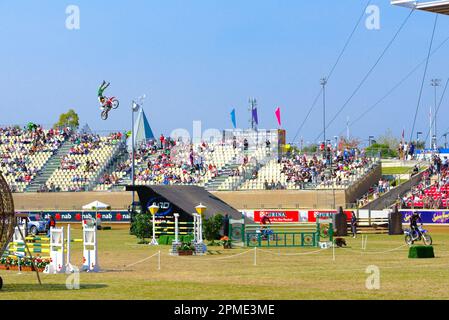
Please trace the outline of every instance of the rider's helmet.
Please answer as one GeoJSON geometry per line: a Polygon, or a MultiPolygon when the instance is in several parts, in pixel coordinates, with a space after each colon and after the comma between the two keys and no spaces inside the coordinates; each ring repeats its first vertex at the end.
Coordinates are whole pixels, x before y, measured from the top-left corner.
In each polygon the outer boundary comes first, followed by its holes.
{"type": "Polygon", "coordinates": [[[105,97],[100,97],[100,101],[101,103],[105,103],[106,99],[105,97]]]}

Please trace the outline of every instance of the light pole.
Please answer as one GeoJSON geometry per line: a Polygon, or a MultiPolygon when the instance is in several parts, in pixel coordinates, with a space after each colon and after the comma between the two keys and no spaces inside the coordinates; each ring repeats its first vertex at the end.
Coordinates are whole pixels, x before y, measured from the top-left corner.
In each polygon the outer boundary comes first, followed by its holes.
{"type": "Polygon", "coordinates": [[[323,88],[323,139],[325,145],[326,143],[326,93],[325,89],[328,80],[326,78],[322,78],[320,81],[321,85],[323,88]]]}
{"type": "Polygon", "coordinates": [[[372,146],[372,142],[374,138],[374,136],[369,136],[369,147],[371,147],[372,146]]]}
{"type": "MultiPolygon", "coordinates": [[[[434,132],[436,138],[437,136],[437,95],[437,88],[439,87],[441,83],[441,79],[432,79],[431,82],[431,86],[434,87],[434,106],[435,110],[434,121],[434,132]]],[[[436,149],[437,147],[437,141],[435,138],[434,143],[436,149]]]]}
{"type": "Polygon", "coordinates": [[[132,195],[132,208],[134,214],[135,198],[135,193],[134,189],[135,185],[135,142],[134,121],[134,113],[139,111],[140,109],[140,105],[133,100],[132,103],[131,114],[132,112],[132,168],[131,177],[133,190],[132,195]]]}
{"type": "Polygon", "coordinates": [[[159,245],[158,244],[155,234],[155,216],[157,213],[159,209],[159,206],[154,203],[149,207],[150,212],[152,215],[152,239],[150,245],[155,246],[159,245]]]}
{"type": "Polygon", "coordinates": [[[421,135],[424,133],[420,131],[418,132],[417,133],[417,138],[416,145],[416,149],[418,149],[418,146],[420,142],[420,135],[421,135]]]}
{"type": "Polygon", "coordinates": [[[447,149],[448,147],[447,139],[448,133],[446,133],[442,136],[445,138],[445,143],[444,148],[447,149]]]}
{"type": "Polygon", "coordinates": [[[424,134],[420,131],[418,132],[417,133],[417,144],[420,140],[420,135],[424,134]]]}

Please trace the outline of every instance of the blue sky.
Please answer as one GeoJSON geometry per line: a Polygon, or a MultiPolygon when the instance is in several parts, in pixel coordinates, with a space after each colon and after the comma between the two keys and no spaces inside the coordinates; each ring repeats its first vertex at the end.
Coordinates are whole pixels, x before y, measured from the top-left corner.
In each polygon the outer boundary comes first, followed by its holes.
{"type": "MultiPolygon", "coordinates": [[[[282,108],[283,125],[292,139],[319,90],[319,80],[329,72],[366,2],[362,0],[333,1],[329,0],[141,0],[119,1],[80,0],[66,1],[42,0],[38,1],[0,0],[0,93],[0,124],[22,124],[33,121],[47,125],[53,124],[61,113],[73,108],[79,113],[82,124],[87,123],[95,130],[128,130],[131,125],[129,101],[145,92],[148,97],[145,110],[155,133],[169,133],[176,128],[185,128],[192,132],[192,120],[202,120],[204,128],[231,128],[230,111],[236,107],[238,127],[248,127],[247,101],[250,96],[259,100],[260,128],[277,128],[274,112],[277,105],[282,108]],[[96,95],[98,86],[104,78],[112,83],[106,94],[115,95],[121,100],[121,108],[113,112],[107,122],[101,121],[96,95]],[[80,30],[68,30],[65,26],[67,6],[72,4],[80,7],[80,30]]],[[[426,56],[435,15],[422,12],[415,12],[393,46],[359,92],[328,130],[328,136],[333,136],[345,130],[346,117],[354,118],[381,97],[426,56]]],[[[372,0],[380,9],[381,30],[367,30],[364,19],[328,86],[328,118],[332,117],[343,104],[378,57],[408,13],[407,9],[391,6],[387,0],[372,0]]],[[[421,68],[397,91],[367,116],[351,127],[351,133],[362,139],[381,134],[389,128],[398,136],[412,124],[424,68],[421,68]]],[[[431,58],[416,130],[427,131],[429,107],[434,102],[430,78],[449,78],[448,44],[431,58]]],[[[300,134],[306,142],[314,140],[322,129],[321,104],[314,111],[300,134]]],[[[449,35],[449,16],[440,16],[435,38],[435,46],[449,35]]],[[[440,110],[441,119],[448,119],[449,93],[440,110]]],[[[440,119],[439,130],[443,131],[449,124],[440,119]]]]}

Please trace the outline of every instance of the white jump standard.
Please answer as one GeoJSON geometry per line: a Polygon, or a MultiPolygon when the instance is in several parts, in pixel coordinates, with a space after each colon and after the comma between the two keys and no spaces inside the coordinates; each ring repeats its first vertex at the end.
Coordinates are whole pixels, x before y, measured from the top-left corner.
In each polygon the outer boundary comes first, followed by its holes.
{"type": "Polygon", "coordinates": [[[50,228],[50,255],[51,263],[46,266],[44,273],[49,274],[65,273],[66,269],[64,251],[65,247],[64,234],[64,228],[50,228]]]}
{"type": "Polygon", "coordinates": [[[82,270],[89,272],[99,272],[100,268],[98,263],[97,240],[97,230],[95,222],[91,221],[89,224],[88,221],[84,221],[83,226],[83,263],[82,270]]]}

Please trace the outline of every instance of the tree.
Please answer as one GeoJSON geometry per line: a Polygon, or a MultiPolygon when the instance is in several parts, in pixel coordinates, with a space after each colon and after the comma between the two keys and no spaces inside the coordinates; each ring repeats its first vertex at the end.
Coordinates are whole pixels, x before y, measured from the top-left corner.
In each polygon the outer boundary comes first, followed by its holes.
{"type": "Polygon", "coordinates": [[[59,120],[54,126],[54,128],[63,127],[67,127],[78,128],[79,126],[79,117],[77,113],[72,109],[71,109],[66,113],[64,113],[60,115],[59,120]]]}
{"type": "Polygon", "coordinates": [[[315,144],[311,144],[313,145],[303,147],[303,152],[306,153],[316,153],[318,150],[318,146],[315,144]]]}
{"type": "Polygon", "coordinates": [[[204,235],[206,239],[206,240],[214,242],[214,240],[219,240],[220,238],[220,232],[222,228],[224,219],[223,215],[219,214],[209,218],[204,221],[204,235]]]}
{"type": "Polygon", "coordinates": [[[342,136],[339,140],[338,149],[342,151],[347,148],[348,149],[358,149],[360,144],[360,140],[356,138],[347,138],[342,136]]]}
{"type": "Polygon", "coordinates": [[[375,155],[379,153],[381,154],[381,158],[394,158],[398,156],[397,152],[395,149],[391,149],[388,144],[385,144],[376,143],[371,145],[371,146],[366,148],[366,153],[369,155],[375,155]]]}
{"type": "Polygon", "coordinates": [[[140,213],[135,216],[135,220],[134,220],[132,228],[134,235],[140,239],[141,239],[140,245],[145,243],[145,239],[151,237],[152,231],[152,218],[150,214],[140,213]]]}
{"type": "Polygon", "coordinates": [[[399,140],[393,134],[391,129],[387,129],[383,135],[379,136],[376,142],[366,149],[367,152],[376,153],[381,153],[381,158],[393,158],[398,157],[398,152],[399,140]]]}
{"type": "Polygon", "coordinates": [[[396,138],[393,134],[391,129],[387,129],[387,131],[377,139],[378,144],[383,145],[387,145],[390,150],[394,150],[396,151],[399,145],[399,139],[396,138]]]}

